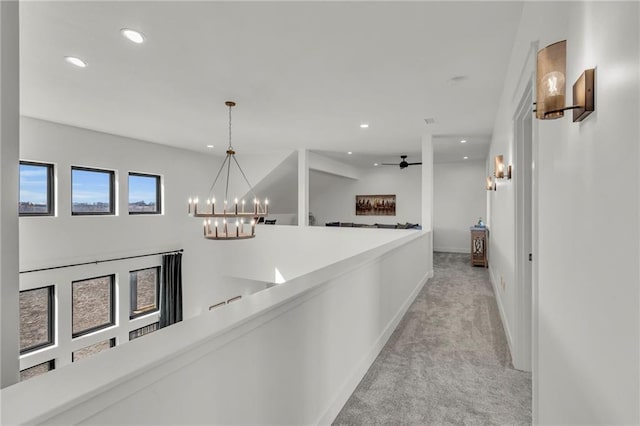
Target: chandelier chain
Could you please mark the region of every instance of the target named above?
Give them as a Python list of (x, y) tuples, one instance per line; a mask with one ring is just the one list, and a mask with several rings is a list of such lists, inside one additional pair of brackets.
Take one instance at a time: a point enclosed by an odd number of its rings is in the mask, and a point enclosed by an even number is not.
[(229, 148), (227, 149), (233, 149), (231, 139), (232, 141), (232, 115), (231, 111), (232, 107), (233, 106), (229, 105)]

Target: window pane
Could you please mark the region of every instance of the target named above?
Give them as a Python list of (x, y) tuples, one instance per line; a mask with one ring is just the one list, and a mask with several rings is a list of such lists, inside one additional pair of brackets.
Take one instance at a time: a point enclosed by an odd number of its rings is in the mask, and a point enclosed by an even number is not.
[(129, 213), (160, 213), (160, 199), (159, 188), (160, 176), (146, 175), (130, 173), (128, 186), (129, 194)]
[(110, 171), (78, 168), (72, 167), (72, 214), (114, 214), (114, 209), (113, 202), (114, 196), (113, 181), (114, 173)]
[(55, 360), (51, 360), (45, 362), (26, 369), (20, 371), (20, 381), (28, 380), (29, 379), (45, 373), (54, 369), (55, 367)]
[(53, 310), (52, 297), (54, 288), (50, 286), (31, 290), (21, 291), (19, 299), (20, 319), (20, 352), (24, 353), (53, 343), (53, 332), (52, 328)]
[(19, 171), (19, 181), (20, 185), (19, 202), (19, 215), (49, 215), (53, 214), (52, 195), (51, 190), (52, 186), (53, 166), (50, 164), (43, 164), (24, 162), (20, 162)]
[(156, 322), (140, 328), (133, 330), (129, 333), (129, 339), (130, 341), (151, 333), (158, 330), (159, 323), (157, 322)]
[(96, 278), (72, 282), (72, 297), (73, 301), (72, 310), (72, 336), (75, 337), (102, 328), (107, 327), (113, 324), (114, 312), (113, 300), (114, 280), (114, 276), (106, 276)]
[(134, 317), (158, 310), (159, 276), (160, 267), (156, 267), (147, 269), (130, 272), (131, 300), (131, 304), (130, 319)]
[(115, 338), (112, 338), (80, 349), (72, 352), (72, 362), (75, 362), (79, 360), (84, 359), (115, 346)]

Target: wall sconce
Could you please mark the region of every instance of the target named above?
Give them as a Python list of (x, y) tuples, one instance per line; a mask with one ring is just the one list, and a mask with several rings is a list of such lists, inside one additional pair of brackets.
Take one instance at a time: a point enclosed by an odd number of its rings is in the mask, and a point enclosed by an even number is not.
[(566, 39), (550, 45), (539, 51), (537, 57), (537, 87), (535, 112), (538, 119), (554, 119), (563, 117), (565, 110), (574, 109), (573, 122), (580, 122), (595, 110), (594, 99), (594, 69), (589, 69), (584, 72), (573, 86), (572, 106), (565, 107), (566, 79)]
[(505, 172), (505, 167), (503, 155), (499, 155), (495, 157), (494, 176), (498, 179), (503, 179), (505, 178), (510, 180), (512, 173), (512, 166), (510, 165), (507, 166)]
[(496, 190), (496, 183), (492, 181), (492, 177), (490, 176), (489, 175), (486, 179), (486, 190), (490, 191), (491, 190)]

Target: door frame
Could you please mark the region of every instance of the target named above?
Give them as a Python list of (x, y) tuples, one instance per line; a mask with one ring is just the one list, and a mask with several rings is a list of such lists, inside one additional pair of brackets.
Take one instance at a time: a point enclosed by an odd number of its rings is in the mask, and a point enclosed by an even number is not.
[[(513, 121), (514, 179), (514, 278), (515, 288), (514, 303), (516, 311), (514, 329), (515, 341), (512, 348), (514, 368), (532, 372), (532, 410), (534, 423), (536, 422), (538, 397), (537, 393), (538, 385), (537, 373), (538, 369), (538, 278), (539, 274), (538, 235), (538, 197), (539, 177), (538, 168), (539, 137), (538, 120), (534, 118), (534, 103), (536, 96), (536, 75), (537, 53), (539, 49), (539, 40), (531, 42), (520, 73), (515, 89), (512, 93)], [(520, 244), (524, 230), (522, 210), (522, 173), (525, 169), (522, 158), (521, 138), (518, 134), (519, 124), (526, 116), (531, 118), (530, 134), (531, 148), (530, 152), (531, 156), (530, 171), (531, 185), (530, 222), (531, 232), (530, 251)], [(522, 290), (523, 272), (528, 261), (528, 253), (532, 253), (532, 261), (530, 266), (531, 292), (525, 295)], [(521, 314), (525, 306), (530, 307), (529, 322)], [(523, 339), (523, 335), (530, 335), (529, 339)]]
[(515, 343), (514, 367), (520, 370), (531, 371), (532, 367), (533, 289), (533, 262), (529, 260), (529, 255), (533, 256), (533, 239), (534, 229), (533, 218), (534, 214), (533, 209), (533, 122), (531, 105), (533, 104), (533, 79), (529, 78), (522, 93), (518, 106), (513, 117), (514, 141), (514, 159), (515, 163), (514, 184), (515, 191), (514, 196), (515, 231), (514, 235), (515, 259), (515, 272), (516, 292), (515, 296), (517, 339)]

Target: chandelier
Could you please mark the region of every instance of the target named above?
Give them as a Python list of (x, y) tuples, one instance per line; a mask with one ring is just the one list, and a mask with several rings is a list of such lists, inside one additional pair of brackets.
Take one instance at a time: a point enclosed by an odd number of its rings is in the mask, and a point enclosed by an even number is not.
[[(235, 240), (255, 238), (255, 226), (259, 219), (268, 215), (268, 200), (265, 199), (263, 203), (257, 198), (244, 172), (237, 161), (231, 141), (231, 109), (237, 104), (232, 101), (226, 101), (225, 105), (229, 107), (229, 143), (224, 161), (222, 163), (210, 188), (204, 211), (199, 210), (199, 198), (188, 198), (188, 212), (192, 217), (204, 218), (203, 227), (203, 234), (205, 238), (215, 240)], [(239, 204), (238, 197), (234, 199), (233, 205), (229, 205), (228, 198), (229, 183), (232, 161), (237, 166), (253, 197), (253, 207), (246, 207), (244, 198)], [(225, 192), (221, 210), (216, 210), (216, 200), (213, 194), (216, 183), (226, 167), (226, 173)]]

